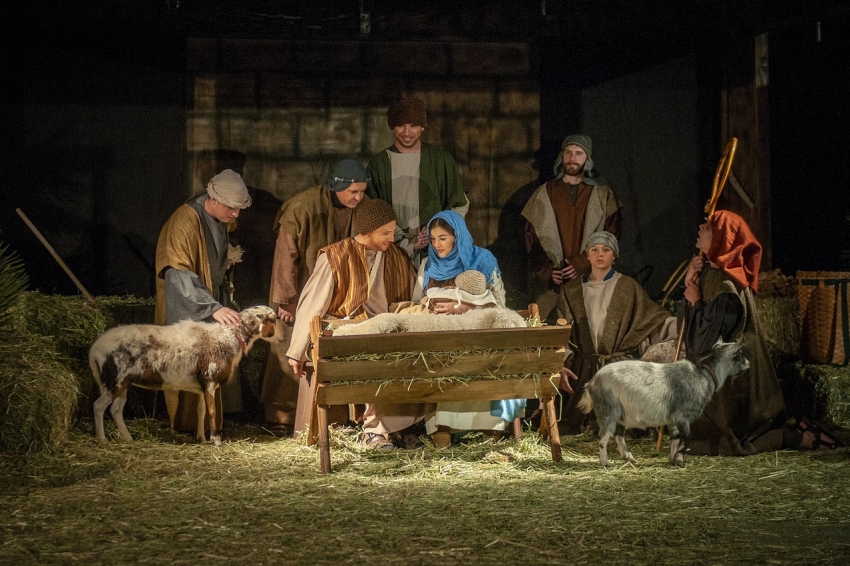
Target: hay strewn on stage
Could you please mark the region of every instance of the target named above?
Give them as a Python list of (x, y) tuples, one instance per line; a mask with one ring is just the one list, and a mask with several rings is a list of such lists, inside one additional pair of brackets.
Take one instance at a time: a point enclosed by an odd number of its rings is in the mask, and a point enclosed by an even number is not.
[(599, 468), (596, 444), (592, 435), (562, 437), (564, 462), (552, 464), (547, 445), (528, 433), (519, 444), (482, 442), (480, 435), (451, 450), (424, 449), (383, 453), (362, 449), (353, 430), (335, 431), (331, 436), (334, 474), (323, 475), (318, 471), (316, 450), (291, 439), (277, 439), (257, 428), (230, 427), (231, 440), (220, 449), (193, 443), (188, 436), (173, 436), (164, 424), (151, 418), (128, 421), (135, 443), (117, 443), (115, 427), (108, 422), (109, 446), (97, 445), (89, 425), (73, 432), (69, 443), (58, 450), (26, 455), (17, 463), (6, 457), (0, 467), (3, 494), (0, 498), (0, 564), (339, 564), (351, 562), (385, 564), (486, 563), (501, 564), (592, 563), (631, 564), (843, 564), (849, 561), (850, 499), (845, 496), (848, 450), (768, 453), (745, 458), (692, 457), (686, 469), (671, 469), (649, 439), (629, 441), (639, 462), (634, 466), (615, 463), (608, 472)]
[[(363, 450), (353, 429), (332, 431), (333, 475), (319, 474), (317, 450), (297, 441), (277, 438), (260, 427), (226, 423), (227, 443), (221, 449), (195, 444), (189, 436), (175, 435), (163, 421), (138, 418), (127, 422), (136, 442), (120, 443), (113, 422), (107, 421), (108, 446), (95, 443), (90, 419), (78, 417), (91, 401), (80, 393), (92, 382), (82, 354), (97, 334), (113, 321), (134, 322), (150, 308), (150, 300), (100, 298), (96, 309), (76, 297), (51, 297), (28, 292), (15, 314), (14, 328), (4, 330), (0, 351), (0, 482), (5, 486), (0, 501), (0, 563), (30, 564), (85, 563), (254, 563), (258, 564), (367, 562), (412, 564), (441, 562), (520, 563), (606, 562), (836, 564), (850, 561), (850, 499), (844, 496), (849, 449), (815, 452), (780, 452), (743, 458), (693, 457), (688, 468), (674, 471), (649, 439), (630, 440), (638, 465), (615, 465), (607, 472), (599, 468), (596, 440), (590, 434), (562, 437), (564, 462), (552, 463), (547, 444), (529, 432), (520, 441), (494, 444), (475, 435), (450, 450), (425, 449), (379, 453)], [(769, 338), (803, 384), (815, 390), (810, 401), (838, 423), (847, 424), (848, 369), (800, 364), (792, 358), (790, 340), (768, 330)], [(762, 315), (783, 325), (790, 306), (775, 302), (776, 312)]]

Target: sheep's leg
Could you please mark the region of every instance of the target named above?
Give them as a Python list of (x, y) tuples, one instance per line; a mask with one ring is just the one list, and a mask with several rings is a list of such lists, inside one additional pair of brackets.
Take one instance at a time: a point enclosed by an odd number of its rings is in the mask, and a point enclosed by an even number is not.
[(203, 391), (198, 393), (197, 410), (197, 419), (196, 438), (199, 443), (206, 443), (205, 429), (205, 425), (204, 421), (207, 410), (205, 402), (205, 395)]
[(691, 436), (688, 422), (682, 422), (678, 424), (678, 433), (679, 437), (675, 452), (672, 457), (673, 463), (676, 466), (684, 468), (685, 464), (684, 459), (685, 453), (689, 446)]
[(671, 440), (670, 447), (670, 454), (669, 461), (670, 465), (675, 465), (675, 458), (677, 453), (678, 453), (680, 441), (681, 441), (680, 436), (679, 428), (675, 425), (669, 425), (669, 432)]
[(123, 439), (127, 441), (132, 441), (132, 437), (127, 428), (123, 419), (123, 409), (125, 405), (127, 396), (127, 390), (125, 389), (121, 394), (114, 398), (110, 408), (111, 415), (117, 426), (120, 434)]
[(597, 408), (596, 412), (599, 426), (599, 444), (600, 464), (607, 468), (610, 464), (607, 451), (607, 446), (617, 427), (616, 420), (609, 415), (604, 413)]
[(93, 408), (96, 431), (96, 438), (100, 441), (106, 442), (103, 419), (106, 408), (112, 403), (113, 399), (112, 395), (109, 391), (105, 391), (93, 404)]
[(615, 434), (622, 411), (622, 409), (618, 402), (614, 401), (603, 395), (593, 395), (594, 391), (591, 391), (592, 400), (599, 427), (600, 464), (604, 467), (608, 467), (610, 463), (608, 457), (607, 450), (607, 446), (611, 438)]
[(210, 442), (216, 446), (221, 446), (222, 443), (221, 438), (221, 430), (217, 429), (216, 426), (217, 418), (215, 398), (215, 388), (211, 388), (204, 391), (204, 396), (206, 400), (207, 410), (210, 422)]
[(618, 424), (616, 428), (615, 439), (616, 444), (621, 457), (631, 463), (635, 463), (637, 461), (626, 446), (625, 437), (625, 431), (624, 427)]
[(613, 434), (611, 431), (605, 431), (604, 434), (600, 428), (599, 451), (600, 463), (603, 467), (607, 468), (610, 464), (608, 457), (607, 450), (607, 446)]

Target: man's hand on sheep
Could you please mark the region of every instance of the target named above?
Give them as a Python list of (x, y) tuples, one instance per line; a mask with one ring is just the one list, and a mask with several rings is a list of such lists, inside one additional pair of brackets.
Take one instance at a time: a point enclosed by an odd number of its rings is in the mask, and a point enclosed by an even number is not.
[(568, 368), (564, 366), (559, 371), (560, 377), (559, 388), (569, 393), (575, 393), (569, 381), (571, 379), (578, 381), (578, 376)]
[(434, 314), (463, 314), (475, 308), (475, 306), (470, 304), (462, 303), (459, 304), (453, 301), (450, 302), (435, 304), (434, 309)]
[(227, 307), (222, 307), (222, 308), (214, 312), (212, 316), (214, 320), (225, 326), (237, 326), (241, 321), (239, 313)]
[(304, 371), (305, 361), (297, 360), (288, 357), (288, 362), (294, 373), (296, 377), (305, 377)]
[(286, 323), (290, 323), (294, 322), (297, 304), (293, 303), (288, 304), (280, 304), (278, 308), (278, 315), (279, 319)]

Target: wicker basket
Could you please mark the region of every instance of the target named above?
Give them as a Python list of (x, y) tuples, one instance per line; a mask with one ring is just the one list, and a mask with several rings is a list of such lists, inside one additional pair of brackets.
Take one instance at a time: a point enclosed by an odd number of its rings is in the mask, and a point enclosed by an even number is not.
[(850, 272), (839, 272), (819, 271), (813, 272), (797, 271), (797, 280), (801, 325), (800, 349), (801, 355), (807, 361), (818, 363), (847, 366), (850, 361), (850, 297), (848, 295), (848, 284), (850, 284)]

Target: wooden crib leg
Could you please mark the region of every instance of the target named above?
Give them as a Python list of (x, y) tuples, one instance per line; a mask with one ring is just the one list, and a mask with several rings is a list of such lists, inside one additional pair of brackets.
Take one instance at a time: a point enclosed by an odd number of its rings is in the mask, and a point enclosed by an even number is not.
[(320, 463), (320, 468), (322, 473), (331, 473), (331, 466), (329, 444), (328, 417), (328, 406), (318, 406), (317, 411)]
[[(553, 398), (548, 398), (541, 400), (544, 407), (544, 415), (546, 416), (547, 424), (546, 430), (548, 431), (549, 440), (553, 461), (557, 463), (562, 461), (561, 445), (556, 412)], [(541, 418), (541, 432), (543, 429)]]
[(539, 409), (541, 413), (540, 423), (539, 428), (539, 434), (542, 440), (548, 440), (549, 436), (549, 429), (548, 418), (546, 409), (545, 404), (541, 400)]

